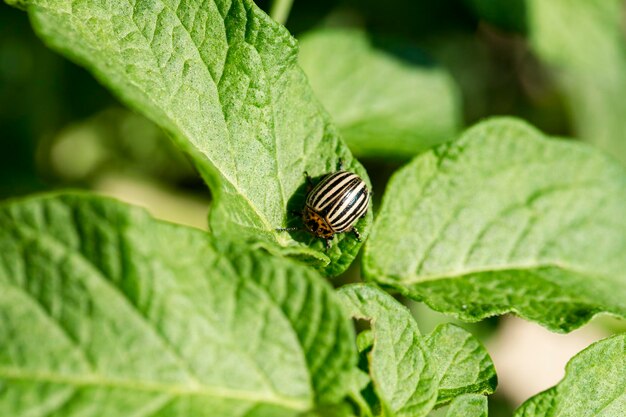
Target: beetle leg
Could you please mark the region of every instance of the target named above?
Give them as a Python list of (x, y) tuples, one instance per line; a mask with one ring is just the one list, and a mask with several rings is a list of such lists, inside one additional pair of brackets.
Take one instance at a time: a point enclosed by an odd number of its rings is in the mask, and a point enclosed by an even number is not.
[(325, 250), (327, 253), (329, 249), (330, 251), (331, 246), (330, 242), (334, 239), (334, 235), (329, 236), (331, 237), (325, 238), (324, 237), (325, 243)]
[(304, 173), (307, 183), (307, 195), (314, 187), (313, 181), (311, 177), (306, 170)]
[(357, 240), (360, 242), (362, 241), (361, 236), (357, 228), (353, 226), (352, 229), (352, 231), (355, 235)]

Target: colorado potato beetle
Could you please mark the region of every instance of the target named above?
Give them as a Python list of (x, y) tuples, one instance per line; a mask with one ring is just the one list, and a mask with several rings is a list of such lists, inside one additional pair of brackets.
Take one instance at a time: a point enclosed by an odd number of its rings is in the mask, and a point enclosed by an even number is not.
[[(354, 224), (367, 213), (370, 200), (370, 194), (366, 184), (357, 174), (343, 170), (341, 162), (336, 172), (326, 175), (317, 185), (313, 187), (311, 179), (305, 172), (309, 186), (309, 191), (306, 197), (305, 207), (300, 214), (304, 225), (304, 229), (314, 235), (325, 240), (328, 249), (335, 234), (352, 231), (360, 241), (360, 235)], [(276, 229), (281, 231), (304, 230), (298, 227)]]

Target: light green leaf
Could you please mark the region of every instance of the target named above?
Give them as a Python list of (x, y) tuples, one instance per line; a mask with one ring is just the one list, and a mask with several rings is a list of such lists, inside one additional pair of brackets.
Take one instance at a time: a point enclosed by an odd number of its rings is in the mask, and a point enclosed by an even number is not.
[(385, 409), (394, 416), (409, 416), (414, 417), (427, 415), (434, 405), (437, 397), (437, 377), (430, 363), (424, 338), (420, 336), (419, 330), (408, 309), (400, 304), (392, 297), (374, 286), (363, 284), (355, 284), (342, 287), (339, 291), (349, 312), (354, 318), (370, 320), (374, 341), (370, 359), (370, 372), (375, 389)]
[(106, 199), (80, 195), (58, 195), (11, 202), (0, 206), (0, 403), (0, 416), (53, 415), (68, 417), (113, 416), (295, 416), (319, 404), (339, 401), (347, 394), (356, 367), (353, 329), (333, 291), (316, 272), (291, 261), (216, 240), (197, 230), (152, 220), (144, 211)]
[(436, 310), (474, 321), (493, 315), (512, 312), (557, 331), (568, 331), (581, 325), (601, 311), (626, 316), (626, 184), (626, 174), (620, 166), (596, 151), (578, 143), (548, 139), (524, 122), (503, 118), (484, 122), (470, 129), (458, 140), (421, 155), (394, 175), (388, 186), (378, 218), (364, 254), (364, 270), (369, 279), (395, 288), (412, 298), (424, 301)]
[(410, 311), (388, 294), (374, 286), (366, 284), (355, 284), (340, 288), (339, 293), (353, 318), (369, 320), (371, 324), (371, 331), (365, 331), (366, 339), (371, 341), (372, 349), (369, 354), (370, 372), (374, 386), (383, 406), (390, 415), (405, 416), (417, 416), (426, 415), (436, 405), (447, 403), (457, 396), (467, 393), (492, 393), (496, 384), (495, 369), (487, 352), (471, 334), (454, 325), (442, 325), (427, 337), (421, 336)]
[(461, 124), (460, 97), (457, 87), (447, 72), (440, 68), (412, 65), (375, 49), (371, 46), (366, 34), (357, 30), (323, 29), (306, 35), (301, 39), (299, 61), (308, 77), (312, 87), (338, 126), (343, 136), (353, 152), (359, 156), (407, 158), (446, 140), (453, 138)]
[(488, 417), (488, 406), (487, 399), (485, 396), (474, 394), (467, 394), (462, 396), (457, 397), (451, 404), (446, 415), (448, 417)]
[(426, 342), (432, 363), (439, 380), (437, 405), (443, 404), (462, 394), (470, 393), (481, 394), (492, 394), (497, 386), (497, 377), (494, 365), (487, 351), (477, 339), (468, 332), (458, 326), (450, 324), (444, 324), (437, 327), (428, 337)]
[[(27, 9), (35, 31), (48, 45), (86, 67), (128, 105), (158, 123), (190, 157), (195, 166), (210, 186), (215, 202), (210, 215), (210, 226), (216, 237), (260, 240), (271, 249), (298, 256), (334, 275), (345, 269), (356, 255), (360, 245), (353, 236), (341, 235), (331, 251), (324, 253), (324, 243), (304, 233), (291, 234), (274, 230), (285, 225), (292, 219), (294, 224), (302, 225), (288, 210), (302, 208), (305, 188), (304, 170), (315, 176), (335, 171), (339, 157), (351, 169), (367, 180), (364, 170), (352, 157), (313, 95), (303, 73), (296, 64), (297, 44), (284, 27), (270, 19), (250, 0), (129, 0), (78, 1), (74, 0), (20, 0), (19, 5)], [(359, 223), (359, 229), (367, 232), (367, 219)], [(15, 5), (17, 0), (6, 0)]]
[(626, 332), (595, 343), (578, 354), (569, 362), (566, 368), (566, 376), (554, 387), (533, 397), (522, 405), (515, 413), (515, 417), (564, 417), (568, 416), (587, 417), (623, 417), (626, 413)]
[[(626, 164), (626, 99), (626, 35), (623, 16), (626, 11), (624, 0), (526, 0), (528, 34), (531, 45), (535, 53), (553, 69), (553, 76), (564, 92), (570, 109), (571, 120), (579, 136), (605, 150)], [(571, 26), (575, 21), (575, 31)]]

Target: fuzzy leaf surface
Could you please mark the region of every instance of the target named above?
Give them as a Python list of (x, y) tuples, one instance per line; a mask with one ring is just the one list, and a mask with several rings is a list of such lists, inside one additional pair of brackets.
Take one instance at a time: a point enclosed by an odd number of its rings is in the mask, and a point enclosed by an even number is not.
[(437, 376), (429, 359), (425, 338), (421, 336), (419, 330), (408, 309), (382, 290), (366, 284), (355, 284), (338, 289), (351, 316), (357, 319), (370, 320), (373, 338), (373, 345), (370, 355), (370, 372), (375, 389), (385, 409), (394, 416), (425, 416), (434, 407), (437, 396)]
[(460, 99), (457, 87), (447, 72), (439, 67), (413, 65), (374, 48), (364, 32), (356, 30), (323, 29), (307, 34), (301, 39), (299, 61), (310, 81), (312, 87), (334, 120), (351, 150), (358, 156), (371, 157), (409, 158), (426, 149), (454, 137), (461, 123)]
[(394, 175), (388, 186), (377, 220), (364, 254), (364, 270), (369, 279), (397, 289), (409, 297), (424, 301), (434, 309), (471, 321), (498, 314), (512, 312), (557, 331), (567, 331), (580, 326), (598, 312), (607, 312), (626, 317), (626, 174), (619, 164), (583, 144), (549, 139), (530, 126), (514, 119), (500, 118), (483, 122), (471, 128), (458, 140), (422, 154)]
[(450, 405), (447, 412), (446, 417), (488, 417), (488, 404), (486, 396), (475, 394), (467, 394), (455, 398), (453, 402)]
[(620, 417), (626, 415), (626, 334), (622, 333), (597, 342), (593, 344), (572, 358), (566, 367), (566, 375), (557, 385), (533, 397), (524, 403), (515, 413), (515, 417), (562, 417), (569, 416), (592, 417)]
[(141, 210), (111, 200), (84, 195), (55, 195), (5, 203), (0, 208), (0, 411), (0, 416), (51, 415), (69, 417), (149, 415), (155, 417), (209, 416), (213, 417), (296, 416), (319, 405), (342, 400), (352, 380), (357, 358), (351, 324), (334, 292), (315, 271), (286, 259), (274, 257), (263, 251), (222, 243), (197, 230), (156, 221)]
[(371, 325), (371, 333), (360, 333), (372, 338), (372, 348), (369, 354), (369, 370), (376, 391), (386, 412), (399, 416), (426, 416), (434, 407), (448, 402), (457, 396), (469, 393), (492, 393), (495, 388), (495, 369), (487, 352), (471, 334), (454, 325), (442, 325), (428, 336), (422, 336), (409, 310), (388, 294), (376, 287), (368, 284), (356, 284), (343, 287), (338, 290), (353, 318), (369, 320)]
[(437, 404), (440, 405), (448, 402), (458, 396), (465, 394), (492, 394), (495, 390), (497, 383), (497, 377), (495, 367), (486, 349), (471, 333), (453, 324), (444, 324), (437, 327), (428, 337), (426, 341), (432, 364), (439, 379)]
[[(314, 96), (296, 61), (297, 51), (296, 42), (284, 27), (273, 21), (250, 0), (101, 0), (6, 0), (27, 10), (36, 33), (51, 47), (87, 68), (126, 104), (159, 124), (188, 155), (211, 189), (215, 201), (209, 218), (211, 230), (217, 237), (262, 241), (271, 249), (296, 256), (332, 275), (342, 272), (351, 262), (361, 245), (353, 236), (340, 235), (331, 251), (325, 254), (323, 242), (305, 233), (277, 232), (276, 227), (302, 225), (289, 211), (302, 209), (305, 190), (304, 171), (315, 177), (335, 171), (338, 159), (368, 181), (364, 170), (352, 157)], [(364, 219), (358, 227), (366, 233), (368, 220)]]

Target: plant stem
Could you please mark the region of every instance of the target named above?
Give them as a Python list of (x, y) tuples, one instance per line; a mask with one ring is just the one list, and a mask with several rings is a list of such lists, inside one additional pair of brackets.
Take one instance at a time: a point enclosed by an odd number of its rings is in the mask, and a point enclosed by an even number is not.
[(274, 0), (271, 7), (270, 14), (271, 18), (280, 23), (284, 25), (287, 20), (292, 6), (293, 0)]

